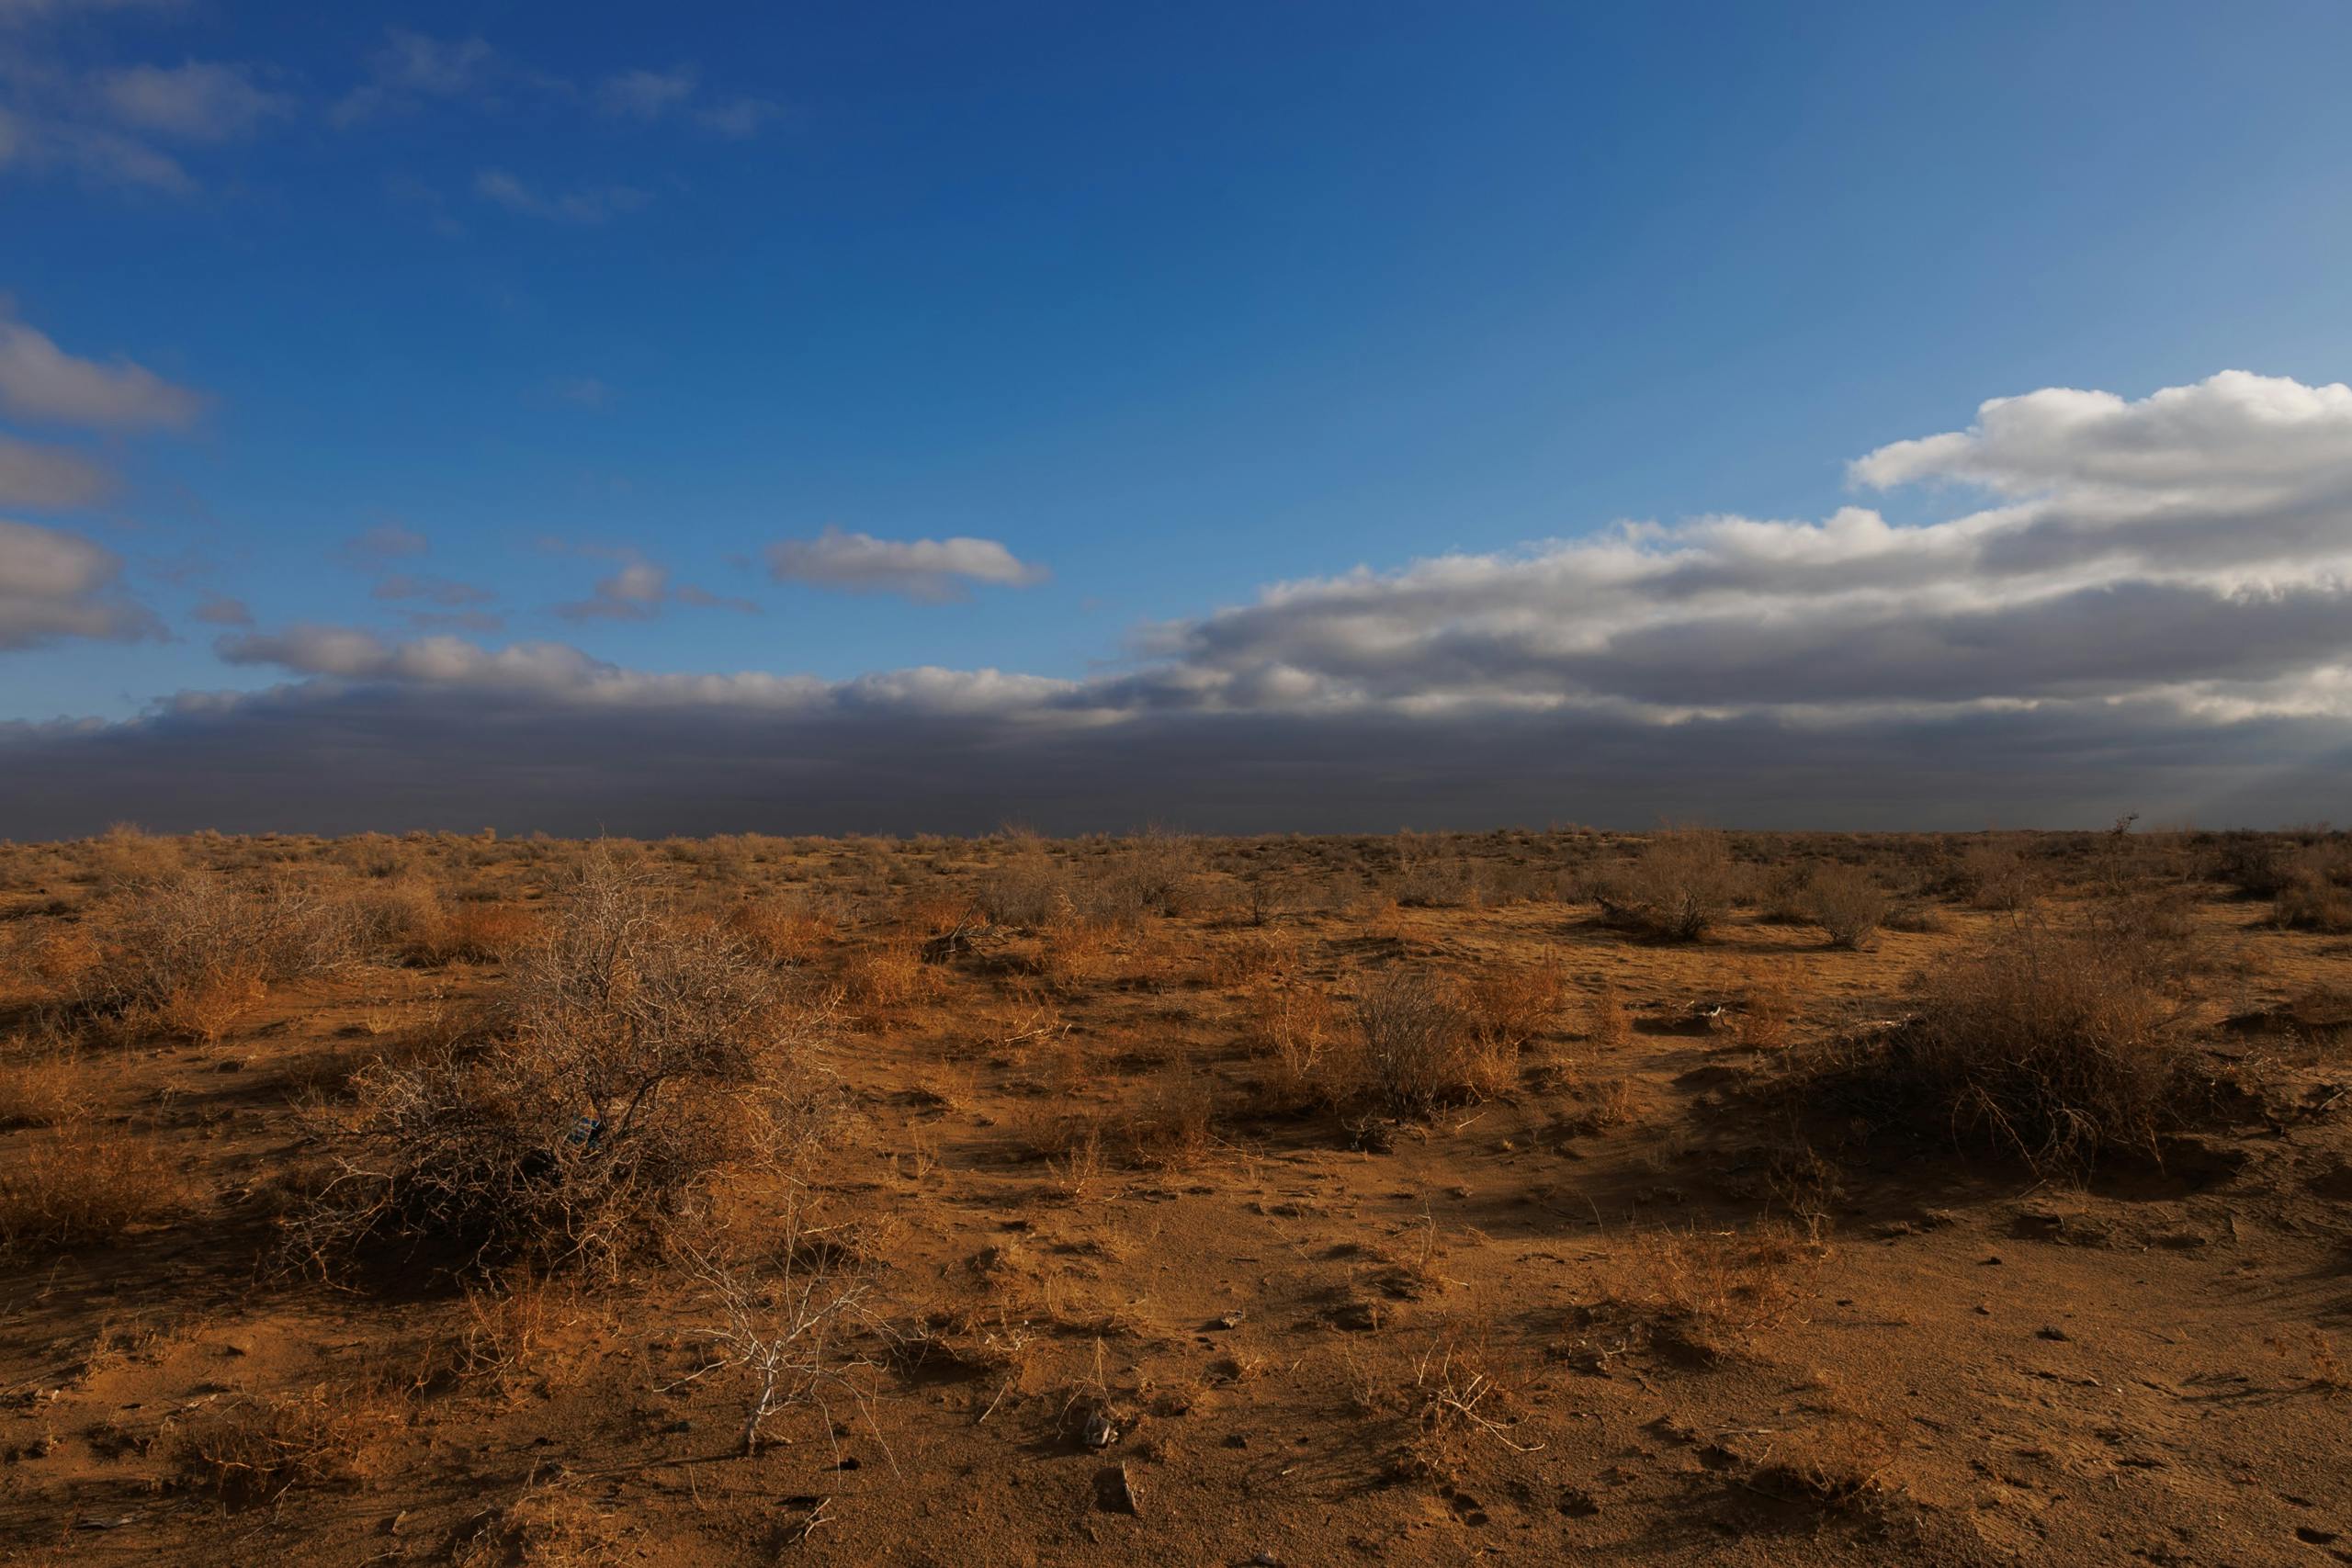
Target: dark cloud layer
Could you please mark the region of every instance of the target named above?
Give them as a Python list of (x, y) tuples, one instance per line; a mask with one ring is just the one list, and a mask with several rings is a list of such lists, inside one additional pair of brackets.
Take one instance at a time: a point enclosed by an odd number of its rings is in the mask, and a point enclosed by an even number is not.
[(1973, 829), (1991, 825), (2102, 825), (2127, 809), (2156, 821), (2280, 823), (2308, 818), (2312, 800), (2344, 790), (2342, 728), (2281, 718), (2187, 725), (2176, 714), (2090, 705), (1881, 724), (1806, 728), (1755, 716), (1660, 727), (1634, 720), (1525, 714), (1427, 721), (1385, 714), (1305, 720), (1266, 715), (1163, 714), (1124, 724), (1012, 732), (988, 716), (851, 708), (788, 717), (745, 708), (622, 707), (594, 720), (513, 694), (459, 705), (412, 688), (311, 684), (227, 704), (187, 703), (129, 725), (0, 728), (0, 824), (18, 839), (81, 834), (124, 818), (172, 830), (497, 829), (506, 833), (980, 832), (1014, 821), (1057, 832), (1119, 830), (1151, 823), (1213, 831), (1362, 830), (1577, 822), (1638, 828), (1668, 818), (1763, 827)]

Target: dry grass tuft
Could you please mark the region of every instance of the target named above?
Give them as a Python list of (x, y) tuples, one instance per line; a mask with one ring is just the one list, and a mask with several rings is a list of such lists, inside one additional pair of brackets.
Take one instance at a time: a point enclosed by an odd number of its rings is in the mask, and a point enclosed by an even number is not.
[(208, 1408), (178, 1423), (170, 1435), (169, 1453), (183, 1483), (236, 1510), (273, 1503), (292, 1488), (346, 1484), (363, 1478), (362, 1454), (397, 1418), (380, 1400), (322, 1385), (299, 1395), (241, 1398)]
[(137, 1224), (160, 1220), (176, 1210), (184, 1196), (176, 1173), (150, 1140), (126, 1135), (123, 1130), (73, 1119), (44, 1130), (24, 1134), (11, 1140), (6, 1163), (0, 1165), (0, 1254), (18, 1254), (51, 1248), (74, 1248), (112, 1240)]

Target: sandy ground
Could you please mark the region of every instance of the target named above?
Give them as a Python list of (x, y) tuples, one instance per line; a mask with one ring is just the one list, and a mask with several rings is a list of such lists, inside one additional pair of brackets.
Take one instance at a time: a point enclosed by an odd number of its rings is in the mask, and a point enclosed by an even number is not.
[[(500, 964), (370, 964), (272, 990), (213, 1043), (153, 1038), (84, 1055), (95, 1122), (165, 1151), (185, 1201), (107, 1245), (17, 1250), (0, 1277), (0, 1557), (25, 1562), (315, 1562), (1406, 1563), (1461, 1562), (2293, 1563), (2352, 1561), (2351, 1274), (2352, 1068), (2339, 1032), (2278, 1022), (2295, 998), (2352, 987), (2352, 942), (2269, 926), (2265, 908), (2191, 887), (2194, 1021), (2216, 1059), (2261, 1058), (2270, 1097), (2076, 1184), (1955, 1144), (1947, 1126), (1897, 1124), (1771, 1092), (1788, 1049), (1901, 1013), (1914, 975), (2002, 931), (2007, 916), (1959, 908), (1853, 953), (1744, 908), (1695, 945), (1637, 941), (1568, 899), (1430, 908), (1297, 907), (1252, 926), (1227, 908), (1154, 918), (1058, 975), (1030, 932), (980, 928), (895, 999), (846, 1005), (825, 1049), (847, 1103), (806, 1200), (836, 1267), (870, 1285), (875, 1328), (840, 1349), (875, 1364), (741, 1458), (741, 1381), (697, 1371), (712, 1306), (675, 1265), (498, 1294), (426, 1275), (328, 1285), (279, 1267), (267, 1182), (306, 1155), (334, 1078), (421, 1012), (496, 990)], [(1271, 1105), (1248, 1021), (1271, 992), (1323, 986), (1343, 1001), (1368, 971), (1408, 963), (1455, 971), (1540, 959), (1567, 984), (1499, 1093), (1404, 1120)], [(212, 1413), (263, 1399), (317, 1400), (350, 1428), (329, 1472), (246, 1507), (185, 1483), (177, 1436)], [(1155, 1154), (1046, 1158), (1041, 1128), (1158, 1098), (1207, 1100), (1206, 1136)], [(828, 930), (817, 967), (953, 919), (895, 917), (888, 892)], [(1707, 1012), (1765, 981), (1790, 995), (1789, 1039), (1758, 1047)], [(75, 919), (83, 897), (59, 872), (32, 869), (12, 892), (17, 930)], [(782, 1199), (765, 1177), (726, 1194), (751, 1228)], [(1592, 1004), (1607, 985), (1631, 1028), (1611, 1044)], [(0, 1132), (0, 1163), (21, 1158), (46, 1128)], [(518, 904), (539, 898), (524, 870), (491, 870)]]

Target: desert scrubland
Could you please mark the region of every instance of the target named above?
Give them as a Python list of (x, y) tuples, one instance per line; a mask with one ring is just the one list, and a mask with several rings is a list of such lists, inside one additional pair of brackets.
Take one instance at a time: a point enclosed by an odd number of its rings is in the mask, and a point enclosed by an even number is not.
[(2352, 838), (2137, 829), (2110, 832), (1876, 836), (1573, 830), (1289, 839), (513, 840), (483, 836), (154, 837), (0, 846), (0, 1552), (31, 1562), (2352, 1562)]

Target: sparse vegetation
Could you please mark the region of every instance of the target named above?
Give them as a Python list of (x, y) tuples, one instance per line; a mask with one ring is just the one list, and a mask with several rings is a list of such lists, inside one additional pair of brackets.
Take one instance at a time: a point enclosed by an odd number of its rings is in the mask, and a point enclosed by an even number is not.
[[(1368, 1540), (1601, 1556), (1673, 1515), (1768, 1529), (1774, 1552), (1825, 1562), (1948, 1523), (1925, 1499), (1974, 1495), (1983, 1452), (2036, 1508), (2033, 1551), (2096, 1557), (2139, 1527), (2083, 1470), (2121, 1475), (2132, 1507), (2250, 1562), (2277, 1542), (2229, 1468), (2285, 1440), (2321, 1451), (2342, 1411), (2341, 1337), (2308, 1292), (2242, 1290), (2242, 1270), (2324, 1279), (2352, 1167), (2340, 942), (2292, 901), (2340, 889), (2341, 836), (2113, 832), (1931, 837), (1557, 830), (1384, 840), (684, 840), (583, 844), (423, 833), (335, 841), (119, 834), (102, 845), (0, 845), (0, 1345), (20, 1373), (0, 1394), (8, 1518), (176, 1562), (427, 1557), (456, 1562), (920, 1557), (951, 1509), (967, 1554), (1068, 1533), (1073, 1498), (1104, 1551), (1217, 1527), (1290, 1560), (1342, 1528)], [(2161, 1427), (2172, 1388), (2239, 1389), (2188, 1430)], [(1267, 1478), (1321, 1490), (1311, 1531), (1267, 1500)], [(2187, 1497), (2133, 1483), (2154, 1428)]]

